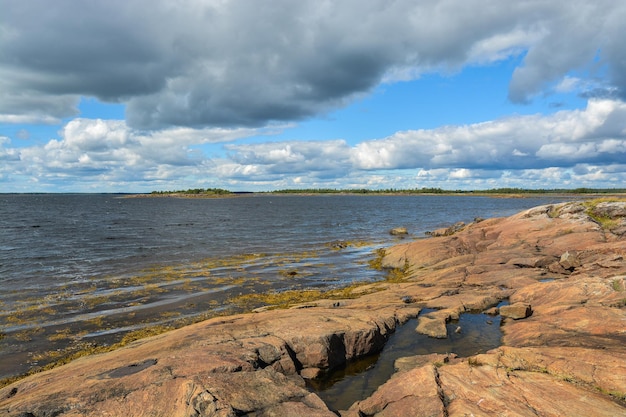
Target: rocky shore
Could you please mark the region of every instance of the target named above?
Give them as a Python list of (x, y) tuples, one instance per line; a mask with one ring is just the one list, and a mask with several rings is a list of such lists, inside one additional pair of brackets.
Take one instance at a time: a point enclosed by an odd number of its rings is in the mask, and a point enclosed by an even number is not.
[[(507, 218), (491, 219), (434, 232), (431, 237), (388, 248), (382, 264), (405, 272), (402, 280), (358, 287), (361, 297), (342, 300), (322, 300), (283, 310), (271, 310), (213, 319), (134, 343), (116, 351), (79, 359), (59, 368), (36, 374), (0, 389), (0, 414), (10, 416), (330, 416), (358, 417), (377, 416), (626, 416), (626, 202), (578, 202), (538, 207)], [(440, 339), (447, 336), (446, 323), (471, 310), (504, 316), (502, 347), (468, 358), (451, 355), (426, 355), (399, 359), (396, 363), (397, 372), (370, 397), (354, 403), (348, 410), (330, 410), (320, 397), (306, 388), (305, 381), (351, 360), (379, 352), (396, 328), (419, 315), (417, 331)]]

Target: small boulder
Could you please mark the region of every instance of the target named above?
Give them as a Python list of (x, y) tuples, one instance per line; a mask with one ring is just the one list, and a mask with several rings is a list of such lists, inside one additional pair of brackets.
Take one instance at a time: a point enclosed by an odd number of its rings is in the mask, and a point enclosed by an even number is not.
[(271, 344), (263, 344), (256, 349), (259, 358), (263, 363), (268, 364), (272, 364), (276, 362), (282, 358), (282, 353), (279, 347)]
[(397, 236), (400, 235), (407, 235), (408, 233), (408, 231), (406, 227), (397, 227), (390, 230), (390, 234), (393, 235)]
[(416, 302), (416, 301), (413, 297), (409, 295), (406, 295), (401, 297), (402, 302), (406, 304), (411, 304)]
[(520, 302), (510, 305), (502, 306), (499, 308), (500, 316), (510, 318), (517, 320), (526, 318), (532, 315), (532, 310), (531, 305), (525, 303)]
[(321, 373), (321, 369), (313, 367), (308, 367), (310, 368), (305, 368), (300, 371), (300, 375), (302, 378), (310, 380), (310, 379), (314, 379), (319, 377)]
[(580, 267), (581, 263), (576, 253), (574, 252), (567, 251), (562, 254), (559, 263), (565, 270), (571, 271), (578, 267)]

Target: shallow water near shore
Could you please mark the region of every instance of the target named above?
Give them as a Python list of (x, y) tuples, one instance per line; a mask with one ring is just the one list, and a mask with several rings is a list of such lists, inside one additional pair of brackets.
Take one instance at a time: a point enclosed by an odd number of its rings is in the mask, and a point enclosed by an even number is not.
[(141, 198), (129, 199), (114, 195), (0, 195), (0, 378), (18, 375), (76, 352), (118, 342), (127, 334), (154, 326), (175, 327), (210, 316), (235, 313), (256, 307), (236, 303), (238, 296), (276, 291), (335, 288), (383, 279), (383, 273), (367, 267), (376, 249), (399, 243), (400, 239), (389, 234), (390, 228), (402, 226), (410, 231), (406, 239), (424, 238), (424, 233), (459, 221), (470, 222), (476, 217), (506, 216), (534, 206), (562, 201), (553, 196), (521, 199), (447, 196), (282, 196), (269, 195), (216, 199)]
[[(354, 403), (371, 396), (377, 388), (388, 380), (394, 372), (394, 361), (400, 358), (434, 353), (447, 354), (453, 353), (460, 357), (468, 357), (500, 346), (502, 337), (500, 316), (491, 316), (481, 313), (466, 313), (461, 315), (458, 321), (452, 321), (446, 325), (448, 334), (447, 339), (435, 339), (416, 332), (417, 319), (412, 319), (396, 329), (387, 342), (381, 353), (352, 362), (345, 367), (329, 374), (322, 378), (308, 382), (309, 388), (320, 396), (332, 410), (346, 410)], [(432, 310), (425, 310), (420, 313), (425, 314)]]

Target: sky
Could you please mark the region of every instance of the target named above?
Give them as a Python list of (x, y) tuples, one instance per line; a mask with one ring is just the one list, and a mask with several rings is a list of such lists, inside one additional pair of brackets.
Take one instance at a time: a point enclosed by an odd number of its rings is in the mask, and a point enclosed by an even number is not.
[(505, 187), (526, 188), (626, 188), (626, 2), (619, 0), (437, 0), (104, 0), (0, 0), (0, 192), (143, 192), (219, 187), (235, 191), (265, 191), (285, 189), (332, 188), (481, 190)]

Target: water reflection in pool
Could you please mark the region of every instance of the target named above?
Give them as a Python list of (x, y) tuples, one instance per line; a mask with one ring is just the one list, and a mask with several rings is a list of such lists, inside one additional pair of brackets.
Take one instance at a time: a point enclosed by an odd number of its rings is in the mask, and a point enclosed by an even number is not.
[[(413, 319), (396, 329), (395, 333), (391, 336), (381, 353), (350, 363), (344, 368), (330, 373), (323, 378), (309, 382), (309, 388), (316, 392), (332, 410), (346, 410), (355, 402), (369, 397), (376, 389), (390, 378), (394, 371), (394, 360), (403, 357), (436, 353), (454, 353), (460, 357), (466, 357), (481, 353), (500, 346), (501, 342), (500, 316), (492, 316), (481, 313), (475, 314), (467, 313), (461, 315), (459, 320), (447, 324), (448, 337), (444, 339), (431, 338), (416, 332), (417, 319)], [(423, 310), (421, 314), (425, 314), (434, 310)], [(455, 331), (460, 327), (460, 332)]]

